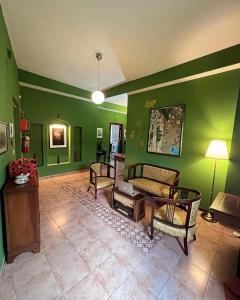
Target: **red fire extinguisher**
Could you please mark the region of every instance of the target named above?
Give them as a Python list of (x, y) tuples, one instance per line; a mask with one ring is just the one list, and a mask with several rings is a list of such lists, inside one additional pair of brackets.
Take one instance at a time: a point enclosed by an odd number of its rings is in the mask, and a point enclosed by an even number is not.
[(22, 151), (23, 153), (27, 153), (30, 152), (30, 137), (28, 136), (23, 136), (22, 139)]

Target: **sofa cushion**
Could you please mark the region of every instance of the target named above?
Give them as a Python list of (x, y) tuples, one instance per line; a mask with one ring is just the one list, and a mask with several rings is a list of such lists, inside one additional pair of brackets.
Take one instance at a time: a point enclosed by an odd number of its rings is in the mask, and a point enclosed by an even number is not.
[(135, 178), (133, 179), (129, 179), (128, 182), (132, 184), (134, 186), (142, 190), (150, 193), (156, 196), (167, 198), (169, 197), (169, 195), (170, 187), (161, 183), (148, 179), (144, 178)]
[(165, 169), (155, 166), (143, 165), (143, 172), (142, 176), (149, 179), (153, 179), (159, 181), (165, 182), (169, 184), (173, 185), (176, 177), (176, 172), (171, 170)]

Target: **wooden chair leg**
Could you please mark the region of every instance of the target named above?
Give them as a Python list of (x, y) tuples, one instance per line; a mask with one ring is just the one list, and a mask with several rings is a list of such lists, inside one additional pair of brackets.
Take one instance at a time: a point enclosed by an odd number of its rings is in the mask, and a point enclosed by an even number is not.
[(154, 229), (153, 225), (151, 223), (151, 232), (150, 236), (151, 240), (153, 239)]
[(88, 193), (90, 189), (90, 184), (87, 191)]
[(97, 199), (97, 188), (95, 186), (95, 193), (94, 198)]
[(194, 234), (193, 237), (194, 240), (196, 240), (196, 234)]
[(187, 257), (188, 255), (188, 244), (187, 237), (185, 237), (184, 240), (184, 253)]
[(154, 221), (154, 208), (152, 204), (151, 213), (151, 222), (150, 227), (151, 225), (151, 231), (150, 235), (151, 241), (153, 239), (154, 229), (154, 225), (153, 227)]

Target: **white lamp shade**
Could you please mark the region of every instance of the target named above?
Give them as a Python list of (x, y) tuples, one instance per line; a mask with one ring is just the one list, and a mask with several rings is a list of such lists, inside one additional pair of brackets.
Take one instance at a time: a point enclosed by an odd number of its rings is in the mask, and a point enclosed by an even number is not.
[(104, 94), (102, 93), (104, 92), (99, 91), (95, 91), (93, 92), (91, 97), (93, 102), (96, 104), (102, 104), (104, 102), (105, 98)]
[(227, 148), (226, 141), (222, 140), (212, 140), (209, 145), (206, 153), (205, 156), (210, 158), (219, 159), (225, 159), (225, 160), (229, 158)]

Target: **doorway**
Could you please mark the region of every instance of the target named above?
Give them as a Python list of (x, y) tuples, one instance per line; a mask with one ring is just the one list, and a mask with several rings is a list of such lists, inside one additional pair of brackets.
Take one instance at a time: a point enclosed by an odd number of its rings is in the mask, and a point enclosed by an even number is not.
[(110, 123), (109, 143), (109, 161), (115, 160), (114, 159), (114, 154), (117, 153), (122, 153), (123, 147), (123, 124), (115, 123)]

